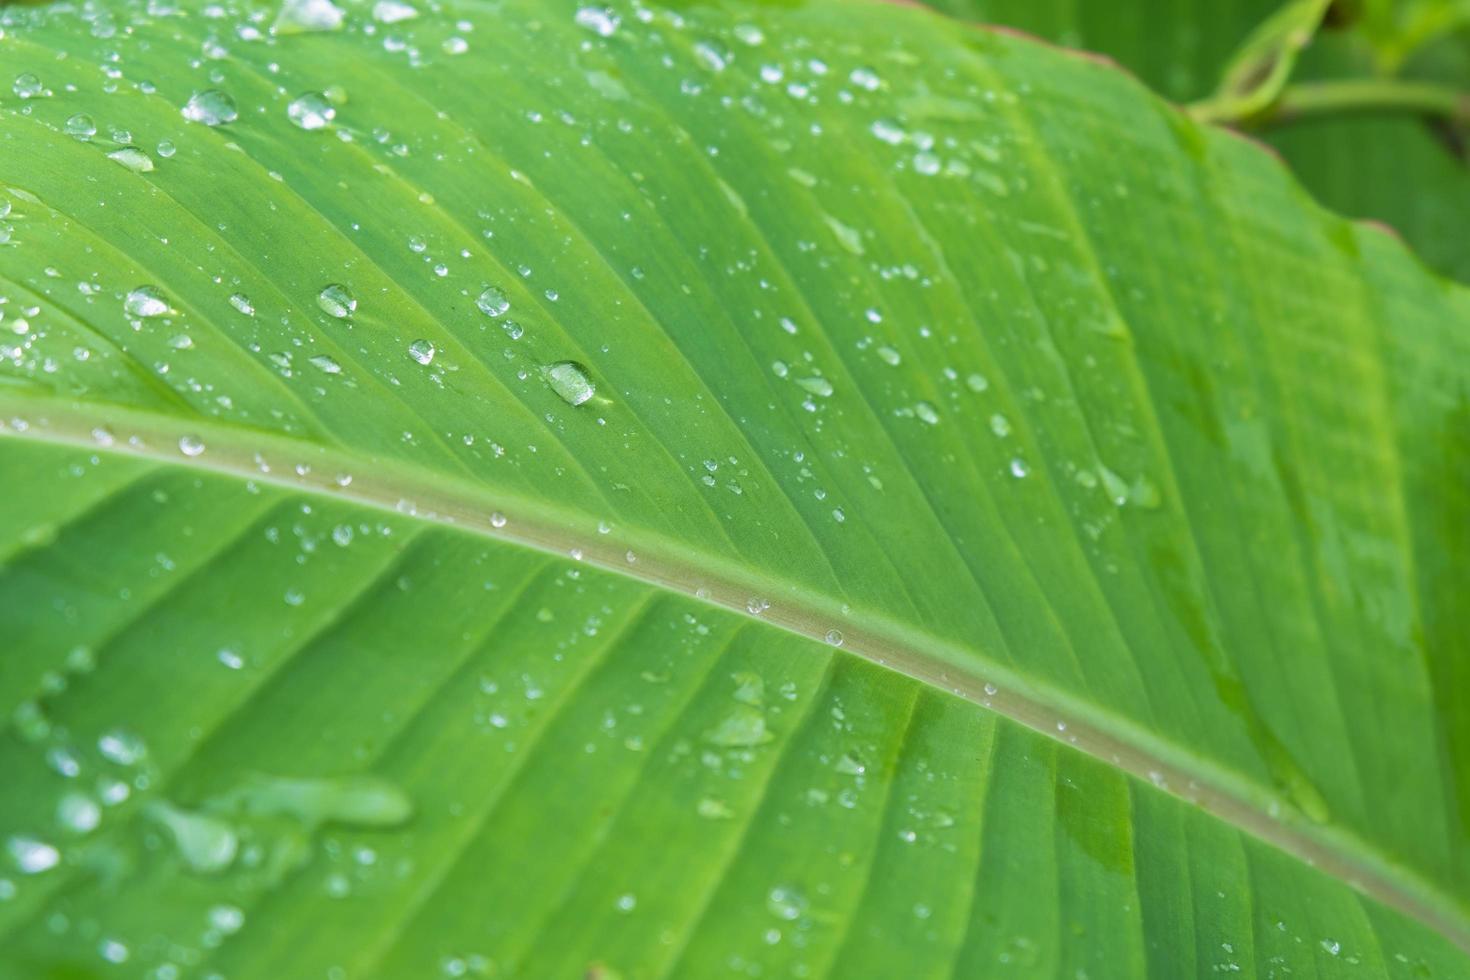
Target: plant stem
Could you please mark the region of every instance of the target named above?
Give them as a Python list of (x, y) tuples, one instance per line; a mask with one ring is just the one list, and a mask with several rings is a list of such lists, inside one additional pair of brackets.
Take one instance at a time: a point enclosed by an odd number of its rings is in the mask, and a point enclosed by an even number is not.
[(1363, 114), (1402, 114), (1424, 116), (1459, 124), (1470, 124), (1470, 92), (1431, 83), (1385, 78), (1363, 78), (1288, 85), (1268, 108), (1258, 114), (1248, 117), (1227, 118), (1217, 111), (1219, 107), (1204, 102), (1196, 106), (1196, 117), (1208, 121), (1240, 124), (1255, 128), (1271, 127), (1304, 120)]

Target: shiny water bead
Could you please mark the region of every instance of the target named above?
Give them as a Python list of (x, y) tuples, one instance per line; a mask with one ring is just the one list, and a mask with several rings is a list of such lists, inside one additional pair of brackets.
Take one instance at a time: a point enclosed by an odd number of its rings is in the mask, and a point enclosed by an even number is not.
[(186, 120), (210, 126), (219, 126), (235, 121), (238, 117), (236, 106), (232, 98), (226, 93), (216, 88), (193, 94), (180, 112)]
[(310, 131), (325, 128), (335, 117), (336, 109), (323, 93), (317, 92), (310, 92), (300, 95), (287, 105), (287, 114), (290, 121), (299, 128)]

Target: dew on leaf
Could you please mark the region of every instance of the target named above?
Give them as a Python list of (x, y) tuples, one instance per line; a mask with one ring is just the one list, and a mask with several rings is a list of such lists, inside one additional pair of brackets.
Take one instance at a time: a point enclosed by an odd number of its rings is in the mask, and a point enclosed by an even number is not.
[(408, 352), (411, 358), (418, 363), (426, 366), (432, 363), (436, 352), (434, 345), (425, 339), (416, 339), (408, 346)]
[(283, 35), (335, 30), (341, 28), (344, 18), (344, 11), (329, 0), (284, 0), (271, 29), (274, 34)]
[(766, 906), (770, 913), (780, 919), (793, 921), (801, 917), (808, 908), (808, 902), (803, 893), (791, 885), (778, 885), (770, 890), (767, 896)]
[(196, 435), (186, 435), (180, 437), (178, 443), (180, 452), (187, 457), (196, 457), (202, 454), (205, 450), (205, 443)]
[(372, 9), (372, 16), (374, 20), (386, 24), (392, 24), (418, 17), (420, 12), (414, 7), (400, 0), (377, 0)]
[(213, 815), (185, 810), (164, 801), (153, 801), (147, 808), (146, 813), (169, 831), (179, 856), (188, 868), (198, 873), (207, 874), (223, 870), (233, 862), (239, 847), (239, 836), (227, 821)]
[(81, 139), (88, 139), (95, 135), (98, 127), (89, 115), (82, 113), (78, 113), (69, 117), (64, 124), (64, 131), (69, 135)]
[(920, 420), (930, 425), (936, 425), (940, 422), (940, 417), (937, 410), (934, 405), (926, 401), (920, 401), (914, 407), (914, 413)]
[(155, 168), (152, 158), (144, 151), (134, 146), (124, 146), (107, 154), (108, 158), (113, 160), (134, 173), (141, 173), (152, 172)]
[(576, 24), (602, 37), (610, 37), (616, 32), (620, 24), (620, 16), (608, 7), (596, 5), (584, 5), (577, 10), (574, 19)]
[(242, 293), (234, 293), (229, 297), (229, 301), (232, 307), (241, 314), (252, 317), (255, 313), (255, 308), (252, 302), (248, 296)]
[(299, 128), (310, 131), (324, 129), (335, 117), (336, 109), (323, 93), (317, 92), (307, 92), (292, 100), (287, 107), (287, 114), (290, 121)]
[(555, 393), (567, 403), (574, 406), (582, 405), (594, 396), (596, 389), (583, 366), (573, 361), (560, 361), (546, 366), (541, 369), (544, 378)]
[(507, 312), (510, 307), (510, 303), (504, 291), (494, 286), (487, 286), (479, 295), (476, 301), (477, 307), (488, 316), (497, 317)]
[(132, 316), (143, 318), (161, 317), (172, 312), (167, 301), (157, 287), (149, 285), (143, 285), (135, 288), (126, 295), (124, 302), (125, 311)]
[(333, 375), (341, 373), (342, 368), (336, 360), (327, 355), (320, 354), (308, 357), (308, 362), (314, 367), (326, 374)]
[(346, 286), (338, 283), (332, 283), (322, 288), (317, 297), (317, 304), (322, 311), (335, 318), (341, 319), (349, 317), (357, 309), (357, 302), (354, 296)]
[(41, 81), (35, 74), (27, 72), (19, 75), (14, 79), (12, 89), (16, 96), (22, 99), (38, 98), (47, 94)]
[(220, 89), (210, 89), (192, 95), (180, 112), (186, 120), (213, 127), (231, 123), (239, 117), (233, 98)]
[(7, 849), (18, 870), (25, 874), (38, 874), (53, 868), (60, 862), (60, 853), (55, 846), (35, 838), (18, 834), (7, 841)]
[(68, 792), (61, 797), (57, 807), (57, 818), (59, 823), (69, 831), (79, 834), (86, 834), (95, 829), (100, 824), (101, 810), (99, 804), (89, 796), (75, 792)]

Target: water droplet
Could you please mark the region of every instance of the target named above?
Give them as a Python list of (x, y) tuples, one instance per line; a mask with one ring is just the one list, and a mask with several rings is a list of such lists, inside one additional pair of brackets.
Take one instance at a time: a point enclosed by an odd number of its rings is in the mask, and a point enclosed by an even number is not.
[(60, 852), (53, 845), (28, 836), (13, 836), (7, 843), (7, 848), (17, 867), (23, 874), (37, 874), (54, 868), (60, 861)]
[(1021, 458), (1013, 458), (1009, 465), (1009, 470), (1012, 476), (1019, 479), (1027, 476), (1029, 471), (1027, 464)]
[(103, 938), (98, 945), (98, 954), (109, 963), (118, 964), (124, 963), (129, 959), (130, 951), (126, 944), (114, 938)]
[(971, 373), (966, 378), (966, 384), (969, 389), (974, 392), (979, 393), (986, 391), (989, 387), (989, 382), (984, 376), (978, 373)]
[(169, 830), (179, 855), (191, 870), (201, 873), (213, 873), (224, 869), (232, 863), (238, 850), (239, 840), (233, 828), (222, 819), (206, 814), (187, 811), (163, 801), (156, 801), (148, 805), (146, 813)]
[(888, 346), (879, 346), (876, 351), (878, 355), (883, 361), (891, 366), (898, 366), (901, 362), (901, 354), (895, 349)]
[(769, 602), (760, 597), (750, 597), (746, 603), (746, 609), (752, 615), (760, 615), (769, 609)]
[(497, 512), (493, 512), (489, 518), (491, 526), (497, 529), (504, 528), (507, 523), (507, 518), (503, 513)]
[(234, 293), (229, 297), (229, 301), (232, 307), (243, 315), (252, 316), (256, 313), (252, 302), (248, 296), (242, 293)]
[(416, 339), (409, 345), (408, 352), (412, 359), (421, 365), (429, 365), (433, 360), (436, 352), (433, 343), (423, 339)]
[(141, 173), (152, 172), (155, 168), (152, 158), (144, 151), (134, 146), (124, 146), (107, 154), (108, 158), (113, 160), (134, 173)]
[(625, 913), (631, 912), (636, 908), (637, 902), (636, 896), (631, 893), (626, 893), (619, 896), (616, 901), (616, 907), (618, 911)]
[(866, 771), (866, 766), (861, 759), (851, 753), (844, 753), (838, 760), (835, 767), (838, 772), (849, 775), (863, 775)]
[(180, 112), (186, 120), (213, 127), (231, 123), (239, 117), (234, 100), (226, 93), (216, 88), (193, 94)]
[(834, 628), (828, 630), (825, 634), (824, 638), (827, 643), (833, 646), (842, 646), (844, 639), (843, 633), (839, 630)]
[(237, 651), (227, 648), (222, 648), (216, 653), (216, 658), (222, 665), (231, 670), (241, 670), (245, 665), (244, 659)]
[(797, 379), (796, 384), (807, 392), (822, 398), (830, 397), (835, 391), (829, 380), (819, 376)]
[(64, 130), (67, 134), (79, 139), (90, 139), (97, 131), (97, 127), (90, 115), (79, 113), (68, 118), (64, 125)]
[(239, 931), (243, 927), (245, 920), (245, 913), (238, 906), (224, 904), (211, 907), (208, 912), (208, 920), (210, 927), (223, 935), (229, 935)]
[(147, 756), (147, 747), (141, 738), (135, 734), (122, 729), (113, 729), (100, 736), (97, 743), (99, 751), (106, 759), (120, 766), (134, 766)]
[(335, 318), (342, 319), (351, 315), (357, 309), (357, 300), (346, 286), (338, 283), (332, 283), (322, 288), (317, 297), (317, 304), (322, 311)]
[(1340, 942), (1330, 939), (1323, 939), (1320, 944), (1323, 950), (1333, 956), (1338, 956), (1341, 950), (1341, 946)]
[(488, 316), (497, 317), (507, 312), (510, 307), (510, 302), (504, 291), (494, 286), (487, 286), (479, 295), (476, 301), (477, 307)]
[(292, 123), (301, 129), (311, 131), (325, 128), (335, 117), (336, 109), (322, 92), (307, 92), (292, 100), (287, 107), (288, 117)]
[(934, 405), (926, 401), (920, 401), (914, 407), (914, 413), (920, 420), (930, 425), (935, 425), (939, 423), (940, 417), (938, 412)]
[(165, 139), (160, 141), (155, 148), (158, 155), (166, 159), (171, 158), (176, 154), (176, 146), (169, 140)]
[(996, 686), (992, 683), (985, 683), (983, 686), (983, 692), (988, 697), (992, 697), (996, 695), (998, 690)]
[(12, 87), (16, 96), (22, 99), (38, 98), (47, 94), (42, 82), (34, 73), (22, 73), (15, 78)]
[(1001, 438), (1007, 437), (1012, 430), (1008, 419), (1003, 415), (999, 413), (995, 413), (990, 416), (989, 422), (990, 428), (994, 435)]
[(542, 374), (554, 392), (564, 401), (573, 406), (582, 405), (593, 397), (596, 391), (595, 386), (588, 377), (585, 368), (573, 361), (561, 361), (542, 367)]
[(130, 291), (125, 298), (124, 305), (125, 310), (129, 315), (142, 318), (160, 317), (172, 312), (168, 303), (158, 288), (150, 285), (142, 285)]
[(95, 829), (100, 824), (101, 810), (99, 804), (92, 798), (81, 793), (67, 792), (59, 801), (57, 811), (58, 821), (71, 832), (85, 835)]
[(341, 28), (345, 12), (329, 0), (284, 0), (272, 27), (272, 33), (279, 35), (335, 30)]
[(795, 887), (787, 885), (778, 885), (769, 891), (766, 904), (768, 911), (778, 918), (789, 921), (793, 921), (801, 917), (808, 908), (808, 902), (804, 895)]
[(420, 15), (418, 10), (412, 6), (399, 0), (377, 0), (372, 9), (372, 17), (380, 23), (391, 24), (415, 18)]
[(620, 17), (615, 11), (603, 6), (586, 5), (579, 8), (576, 13), (574, 20), (577, 25), (593, 32), (602, 37), (610, 37), (616, 32), (620, 23)]
[(341, 373), (341, 366), (336, 360), (327, 355), (313, 355), (308, 360), (309, 363), (324, 373), (331, 375), (335, 375)]
[(840, 245), (851, 254), (861, 257), (865, 251), (861, 233), (856, 229), (844, 223), (831, 215), (824, 215), (825, 221)]
[(711, 797), (702, 797), (697, 804), (697, 814), (704, 819), (730, 819), (734, 814), (730, 807), (722, 800)]
[(196, 457), (202, 454), (206, 448), (204, 442), (198, 437), (194, 435), (185, 435), (180, 437), (178, 444), (181, 453), (187, 457)]

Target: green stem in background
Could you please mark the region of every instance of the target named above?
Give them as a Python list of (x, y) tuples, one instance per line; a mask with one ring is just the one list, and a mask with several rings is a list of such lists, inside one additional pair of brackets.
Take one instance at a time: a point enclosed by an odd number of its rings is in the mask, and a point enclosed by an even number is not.
[(1265, 128), (1309, 119), (1369, 114), (1412, 115), (1438, 119), (1457, 124), (1470, 124), (1470, 92), (1432, 83), (1386, 78), (1362, 78), (1287, 85), (1272, 103), (1259, 112), (1237, 113), (1237, 106), (1208, 99), (1190, 107), (1190, 114), (1198, 121), (1241, 125), (1253, 128)]

